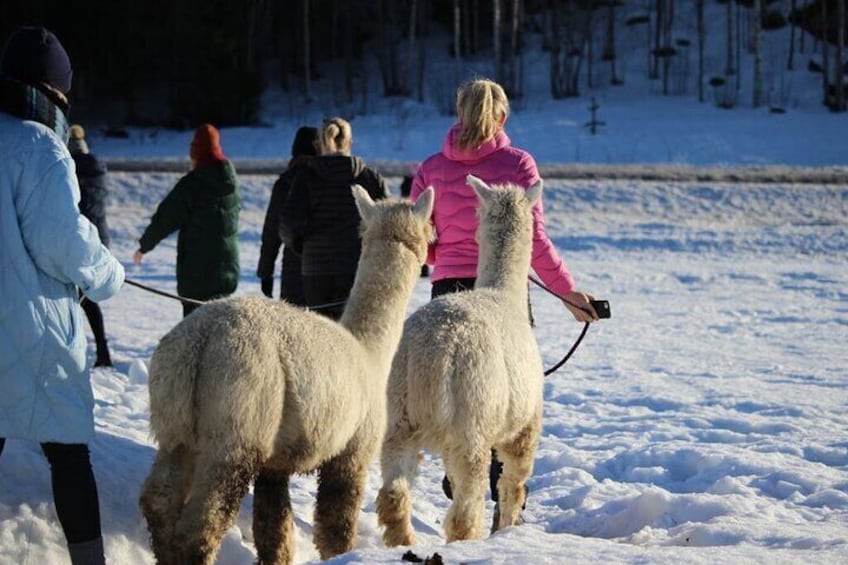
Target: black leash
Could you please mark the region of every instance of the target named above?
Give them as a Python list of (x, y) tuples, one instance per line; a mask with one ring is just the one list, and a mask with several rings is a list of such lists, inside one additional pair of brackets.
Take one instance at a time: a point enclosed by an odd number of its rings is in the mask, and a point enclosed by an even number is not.
[(162, 291), (146, 285), (137, 282), (129, 278), (125, 278), (124, 282), (128, 284), (155, 294), (166, 297), (178, 300), (182, 302), (199, 305), (201, 305), (206, 302), (194, 299), (180, 296)]
[[(582, 330), (579, 336), (572, 346), (563, 358), (550, 368), (544, 371), (544, 375), (547, 376), (558, 370), (561, 367), (570, 359), (582, 341), (586, 334), (590, 324), (589, 322), (585, 322)], [(583, 307), (565, 299), (548, 288), (540, 281), (533, 276), (528, 276), (529, 280), (550, 294), (576, 308), (585, 312), (590, 313), (588, 310)]]
[[(125, 283), (158, 295), (178, 300), (182, 302), (199, 305), (205, 304), (205, 301), (185, 297), (159, 290), (149, 286), (140, 283), (129, 278), (125, 278)], [(331, 308), (346, 304), (346, 300), (334, 302), (305, 308), (308, 310), (319, 310)]]
[[(205, 304), (204, 301), (183, 297), (156, 289), (125, 277), (125, 283), (158, 295), (178, 300), (182, 302), (199, 305)], [(563, 358), (550, 368), (543, 372), (546, 377), (561, 368), (572, 356), (584, 338), (588, 330), (590, 323), (586, 321), (582, 330), (579, 336), (572, 346)], [(531, 275), (529, 280), (550, 294), (574, 307), (589, 313), (588, 310), (561, 297), (552, 291), (537, 279)], [(347, 301), (340, 301), (306, 308), (309, 310), (319, 310), (343, 305)]]

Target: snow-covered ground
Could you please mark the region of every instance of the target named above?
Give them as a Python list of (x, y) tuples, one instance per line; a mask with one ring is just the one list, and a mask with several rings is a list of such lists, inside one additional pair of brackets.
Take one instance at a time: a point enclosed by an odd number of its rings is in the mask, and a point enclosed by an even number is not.
[[(819, 79), (806, 73), (807, 52), (795, 72), (774, 77), (787, 85), (784, 115), (750, 107), (749, 91), (742, 90), (738, 108), (726, 111), (688, 96), (660, 97), (634, 62), (622, 67), (624, 87), (597, 89), (598, 117), (606, 123), (595, 136), (582, 125), (589, 120), (587, 99), (547, 100), (547, 54), (527, 54), (528, 99), (516, 104), (506, 127), (515, 144), (530, 150), (544, 170), (610, 164), (652, 168), (653, 181), (549, 178), (544, 195), (548, 231), (583, 289), (611, 302), (613, 318), (594, 324), (570, 363), (546, 379), (544, 425), (523, 524), (479, 541), (444, 544), (442, 523), (448, 504), (439, 487), (443, 472), (437, 455), (426, 454), (414, 492), (414, 523), (420, 544), (412, 549), (422, 557), (438, 552), (447, 563), (848, 563), (848, 189), (831, 179), (846, 178), (846, 115), (833, 115), (820, 105)], [(116, 565), (152, 563), (145, 525), (136, 500), (157, 448), (150, 439), (146, 365), (160, 337), (182, 318), (179, 303), (127, 286), (103, 307), (115, 368), (94, 370), (97, 434), (92, 450), (101, 501), (107, 558)], [(286, 159), (295, 129), (331, 113), (353, 116), (354, 152), (373, 162), (413, 163), (438, 150), (452, 118), (437, 114), (431, 105), (373, 97), (368, 115), (347, 113), (321, 98), (306, 106), (269, 89), (262, 114), (269, 127), (222, 129), (224, 151), (237, 160)], [(37, 445), (11, 440), (0, 458), (0, 565), (68, 563), (63, 537), (53, 509), (48, 467)], [(136, 268), (130, 258), (154, 208), (179, 177), (175, 172), (114, 172), (108, 213), (114, 250), (131, 279), (174, 292), (175, 237), (165, 240)], [(185, 160), (191, 133), (136, 128), (127, 139), (104, 139), (96, 124), (86, 124), (92, 151), (115, 162), (128, 159)], [(241, 219), (242, 280), (237, 294), (260, 295), (255, 273), (263, 215), (274, 176), (241, 174), (244, 203)], [(531, 288), (537, 335), (546, 367), (559, 360), (581, 330), (553, 297)], [(356, 550), (330, 561), (337, 564), (399, 563), (404, 550), (383, 547), (373, 504), (381, 481), (376, 463), (368, 476)], [(320, 561), (311, 539), (315, 477), (299, 477), (291, 483), (297, 530), (297, 563)], [(250, 527), (252, 496), (248, 494), (236, 525), (225, 537), (217, 564), (242, 565), (255, 560)], [(777, 183), (732, 183), (738, 166), (780, 166)], [(691, 182), (674, 182), (683, 166), (711, 167)], [(409, 311), (428, 301), (430, 283), (420, 280)], [(772, 70), (781, 68), (785, 53), (772, 50), (766, 60)], [(802, 184), (791, 182), (802, 170), (824, 180)], [(720, 61), (721, 34), (715, 32), (712, 62)], [(785, 45), (784, 35), (769, 41), (769, 46)], [(442, 80), (436, 70), (428, 69), (428, 80)], [(622, 35), (622, 50), (637, 38)], [(490, 74), (482, 63), (476, 73)]]
[[(550, 181), (544, 193), (548, 230), (584, 290), (611, 301), (613, 318), (594, 324), (570, 363), (546, 379), (544, 425), (523, 526), (507, 529), (485, 540), (444, 545), (442, 522), (449, 502), (441, 492), (442, 469), (437, 455), (427, 454), (414, 490), (414, 523), (420, 544), (412, 549), (422, 557), (438, 552), (449, 563), (716, 563), (835, 563), (848, 561), (848, 354), (848, 271), (848, 189), (824, 185), (685, 184), (623, 181)], [(149, 437), (145, 366), (159, 338), (181, 318), (179, 303), (127, 286), (103, 306), (116, 368), (95, 370), (97, 437), (91, 449), (100, 492), (107, 555), (112, 564), (152, 563), (145, 526), (137, 505), (138, 493), (157, 449)], [(10, 440), (0, 460), (0, 564), (66, 563), (67, 557), (53, 507), (47, 466), (37, 445)], [(172, 173), (114, 173), (109, 213), (114, 253), (126, 264), (129, 278), (174, 292), (175, 239), (165, 240), (140, 267), (131, 266), (130, 256), (154, 206), (179, 177)], [(264, 209), (273, 177), (245, 175), (241, 233), (243, 277), (238, 294), (260, 294), (254, 274)], [(581, 329), (553, 298), (534, 288), (531, 294), (545, 366), (557, 362)], [(369, 474), (356, 550), (331, 563), (399, 563), (405, 549), (387, 549), (382, 544), (374, 507), (380, 476), (376, 463)], [(301, 477), (291, 483), (297, 528), (297, 563), (319, 561), (311, 539), (315, 477)], [(250, 530), (252, 495), (246, 497), (236, 526), (227, 533), (217, 562), (222, 565), (245, 565), (255, 559)], [(421, 279), (409, 310), (428, 301), (429, 283)]]

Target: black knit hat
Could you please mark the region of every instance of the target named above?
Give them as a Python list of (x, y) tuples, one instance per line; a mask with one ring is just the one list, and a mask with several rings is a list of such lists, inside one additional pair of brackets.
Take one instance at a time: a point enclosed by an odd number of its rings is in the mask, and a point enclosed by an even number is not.
[(12, 79), (34, 86), (45, 83), (64, 93), (68, 93), (71, 89), (72, 77), (72, 67), (67, 53), (58, 39), (53, 33), (43, 27), (20, 27), (7, 39), (0, 57), (0, 73)]
[(314, 156), (318, 154), (316, 146), (318, 139), (318, 132), (317, 128), (304, 126), (299, 128), (295, 136), (292, 146), (291, 153), (292, 157), (309, 156)]

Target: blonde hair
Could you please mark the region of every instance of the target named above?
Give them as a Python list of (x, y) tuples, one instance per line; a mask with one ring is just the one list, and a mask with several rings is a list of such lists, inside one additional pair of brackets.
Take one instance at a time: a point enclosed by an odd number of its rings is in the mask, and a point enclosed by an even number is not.
[(487, 79), (476, 79), (465, 83), (458, 89), (456, 104), (457, 115), (462, 126), (462, 130), (459, 140), (459, 148), (464, 149), (474, 147), (485, 141), (494, 137), (503, 122), (509, 114), (509, 103), (505, 92), (501, 86), (495, 82)]
[(322, 155), (337, 153), (349, 155), (352, 141), (352, 131), (349, 122), (339, 117), (333, 117), (324, 120), (320, 133), (320, 143)]

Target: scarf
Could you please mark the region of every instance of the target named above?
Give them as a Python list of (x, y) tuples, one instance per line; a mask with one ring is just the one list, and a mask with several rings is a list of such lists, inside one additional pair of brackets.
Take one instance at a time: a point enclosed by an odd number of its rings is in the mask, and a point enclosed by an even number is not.
[(49, 128), (61, 139), (63, 143), (67, 143), (69, 135), (69, 126), (66, 114), (67, 108), (63, 109), (52, 99), (42, 91), (28, 84), (0, 75), (0, 111), (24, 120), (31, 120), (42, 124)]

